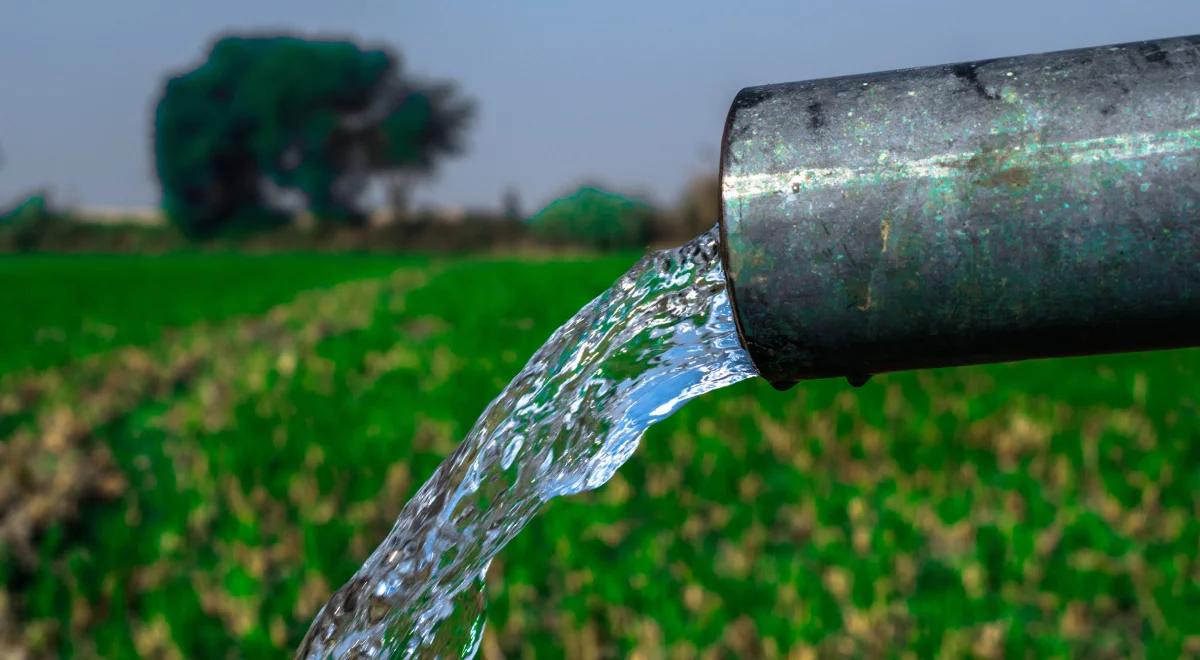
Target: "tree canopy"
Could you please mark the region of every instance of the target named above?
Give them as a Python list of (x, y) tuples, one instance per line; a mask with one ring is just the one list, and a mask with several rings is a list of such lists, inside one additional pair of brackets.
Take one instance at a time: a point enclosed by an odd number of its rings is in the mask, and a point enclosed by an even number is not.
[(403, 73), (399, 56), (384, 48), (363, 48), (349, 41), (315, 40), (284, 36), (232, 36), (217, 40), (202, 65), (167, 80), (155, 114), (155, 157), (166, 213), (186, 234), (202, 236), (237, 227), (255, 227), (280, 222), (294, 212), (307, 208), (321, 221), (362, 221), (362, 197), (373, 177), (388, 176), (405, 182), (431, 171), (441, 157), (458, 152), (473, 108), (452, 83), (416, 81)]
[(584, 244), (599, 249), (634, 248), (643, 247), (649, 241), (655, 210), (647, 203), (593, 186), (582, 186), (573, 193), (553, 201), (529, 219), (530, 228), (538, 235), (552, 241)]

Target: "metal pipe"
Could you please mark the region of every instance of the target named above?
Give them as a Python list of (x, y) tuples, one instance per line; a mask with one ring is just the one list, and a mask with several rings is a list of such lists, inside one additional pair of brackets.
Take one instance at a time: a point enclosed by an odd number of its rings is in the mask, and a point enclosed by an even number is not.
[(1034, 358), (1200, 345), (1200, 40), (1198, 36), (748, 88), (737, 94), (727, 120), (721, 156), (723, 257), (740, 334), (761, 374), (782, 390), (802, 379), (843, 376), (856, 383), (886, 371)]

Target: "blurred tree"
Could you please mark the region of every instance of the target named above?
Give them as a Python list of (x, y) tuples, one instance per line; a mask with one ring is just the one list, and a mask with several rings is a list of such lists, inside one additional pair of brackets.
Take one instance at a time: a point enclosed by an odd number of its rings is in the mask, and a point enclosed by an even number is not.
[(592, 186), (583, 186), (572, 194), (553, 201), (529, 219), (530, 226), (535, 233), (548, 240), (559, 242), (578, 243), (601, 249), (630, 248), (644, 247), (648, 241), (655, 215), (653, 207), (644, 202)]
[(30, 194), (9, 209), (0, 209), (0, 249), (14, 249), (21, 252), (33, 250), (43, 241), (53, 217), (47, 201), (49, 195), (44, 189)]
[(678, 236), (672, 236), (677, 240), (687, 240), (706, 231), (717, 223), (720, 213), (720, 181), (718, 176), (706, 175), (692, 180), (683, 194), (676, 216)]
[(47, 194), (43, 191), (38, 191), (27, 196), (8, 209), (0, 209), (0, 222), (14, 221), (28, 218), (41, 217), (47, 215)]
[(504, 192), (502, 196), (502, 213), (505, 218), (511, 220), (518, 220), (523, 218), (522, 208), (518, 191), (513, 187), (508, 187)]
[(155, 117), (156, 164), (166, 213), (188, 235), (203, 236), (225, 229), (276, 224), (306, 207), (321, 221), (364, 222), (361, 197), (373, 177), (383, 177), (394, 186), (401, 180), (407, 185), (431, 171), (440, 157), (458, 152), (473, 108), (451, 83), (416, 82), (402, 73), (399, 55), (384, 49), (366, 49), (347, 41), (312, 40), (286, 36), (232, 37), (217, 40), (203, 65), (167, 80)]

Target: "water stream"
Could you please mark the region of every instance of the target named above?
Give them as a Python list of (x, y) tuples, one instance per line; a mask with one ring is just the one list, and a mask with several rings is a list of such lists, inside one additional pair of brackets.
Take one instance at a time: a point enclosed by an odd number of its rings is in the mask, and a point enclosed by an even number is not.
[(356, 573), (320, 610), (297, 654), (298, 658), (357, 657), (471, 657), (477, 650), (483, 633), (483, 579), (490, 561), (551, 498), (595, 488), (605, 483), (633, 453), (644, 431), (694, 397), (755, 375), (750, 359), (739, 343), (726, 291), (715, 228), (682, 247), (648, 255), (553, 334), (498, 397), (485, 410), (465, 439), (403, 508), (392, 530)]

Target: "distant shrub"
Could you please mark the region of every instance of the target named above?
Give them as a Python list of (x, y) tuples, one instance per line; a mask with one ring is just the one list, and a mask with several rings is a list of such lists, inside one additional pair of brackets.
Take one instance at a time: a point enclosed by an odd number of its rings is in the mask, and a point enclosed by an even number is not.
[(45, 194), (32, 194), (8, 210), (0, 210), (0, 223), (4, 223), (13, 222), (25, 219), (41, 217), (47, 215), (47, 204)]
[(0, 211), (0, 250), (25, 252), (35, 249), (46, 232), (47, 224), (53, 219), (44, 194), (38, 193), (29, 196), (8, 210)]
[(706, 231), (716, 224), (720, 215), (721, 195), (720, 179), (714, 174), (693, 179), (686, 188), (675, 215), (676, 224), (675, 229), (676, 233), (671, 237), (681, 240), (687, 240)]
[(581, 244), (600, 249), (613, 249), (642, 247), (648, 242), (654, 219), (654, 209), (647, 203), (599, 188), (584, 186), (571, 194), (553, 201), (529, 219), (530, 228), (540, 238), (553, 242)]

